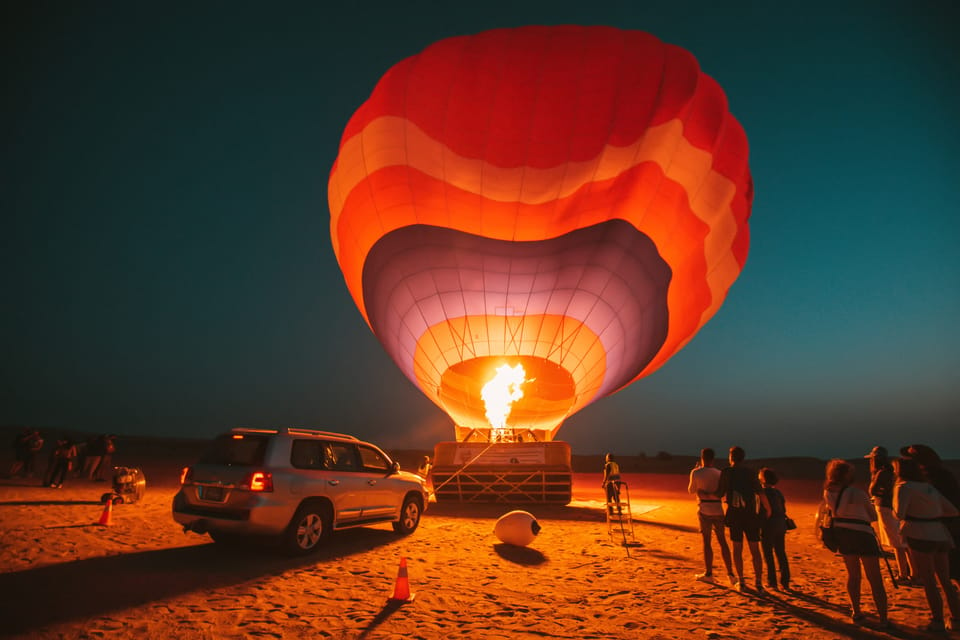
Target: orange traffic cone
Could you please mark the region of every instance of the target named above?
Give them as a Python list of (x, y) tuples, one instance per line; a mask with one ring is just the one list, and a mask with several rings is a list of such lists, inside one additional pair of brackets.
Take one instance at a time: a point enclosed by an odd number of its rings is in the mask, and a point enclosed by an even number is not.
[(398, 575), (393, 596), (387, 602), (400, 604), (414, 601), (415, 594), (411, 594), (409, 587), (406, 559), (401, 557), (399, 568)]
[(100, 526), (112, 526), (112, 508), (113, 500), (108, 498), (104, 510), (97, 524)]

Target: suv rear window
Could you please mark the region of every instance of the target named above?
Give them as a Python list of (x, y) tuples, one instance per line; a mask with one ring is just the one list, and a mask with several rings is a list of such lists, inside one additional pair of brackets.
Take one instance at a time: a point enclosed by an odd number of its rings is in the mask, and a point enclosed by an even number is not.
[(241, 466), (257, 466), (262, 465), (269, 438), (267, 435), (230, 434), (224, 434), (217, 437), (201, 458), (200, 463)]
[(291, 463), (294, 468), (307, 469), (329, 469), (333, 465), (326, 459), (322, 442), (315, 440), (294, 440), (292, 446), (291, 459)]

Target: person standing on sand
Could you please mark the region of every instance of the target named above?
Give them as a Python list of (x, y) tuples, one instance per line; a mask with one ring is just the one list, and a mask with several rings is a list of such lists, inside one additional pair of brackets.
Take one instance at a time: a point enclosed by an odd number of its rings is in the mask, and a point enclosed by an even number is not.
[(882, 546), (893, 549), (898, 567), (897, 585), (914, 585), (907, 547), (900, 534), (900, 524), (893, 510), (894, 480), (894, 471), (888, 456), (887, 448), (876, 446), (864, 457), (870, 460), (871, 480), (868, 491), (872, 499), (877, 516), (877, 528)]
[(116, 435), (112, 434), (108, 434), (104, 436), (102, 453), (100, 461), (95, 470), (94, 480), (99, 481), (103, 481), (107, 480), (104, 476), (105, 472), (109, 473), (111, 478), (113, 473), (112, 458), (116, 450)]
[[(897, 480), (894, 490), (893, 504), (896, 515), (901, 522), (901, 531), (908, 545), (915, 576), (922, 584), (931, 614), (931, 621), (923, 630), (932, 632), (940, 632), (946, 629), (960, 631), (960, 596), (950, 577), (949, 552), (955, 547), (952, 537), (942, 519), (957, 516), (958, 510), (926, 479), (915, 459), (905, 458), (893, 462)], [(937, 587), (938, 580), (945, 594), (951, 617), (949, 625), (944, 625), (943, 600)]]
[(733, 559), (737, 576), (736, 589), (744, 591), (743, 540), (745, 536), (749, 548), (755, 576), (755, 587), (758, 592), (763, 592), (762, 573), (762, 558), (759, 546), (761, 521), (758, 510), (759, 505), (763, 506), (766, 513), (770, 514), (770, 507), (760, 485), (756, 472), (743, 464), (746, 454), (740, 446), (732, 446), (729, 452), (730, 466), (722, 470), (716, 495), (724, 498), (727, 504), (725, 523), (730, 530), (730, 536), (733, 546)]
[(72, 461), (76, 458), (76, 447), (68, 438), (64, 437), (58, 440), (52, 454), (52, 459), (53, 465), (48, 478), (48, 486), (52, 488), (62, 488), (64, 482), (70, 470)]
[(82, 463), (81, 476), (86, 479), (93, 480), (96, 472), (101, 462), (102, 457), (105, 451), (105, 438), (102, 434), (101, 436), (93, 437), (87, 439), (85, 452)]
[(771, 589), (777, 590), (777, 565), (775, 565), (775, 557), (780, 571), (780, 586), (785, 591), (790, 591), (790, 572), (788, 559), (785, 551), (786, 525), (787, 521), (785, 499), (781, 491), (775, 488), (779, 478), (773, 469), (765, 467), (760, 470), (758, 477), (771, 510), (762, 518), (761, 533), (761, 545), (767, 568), (767, 586)]
[(823, 500), (825, 510), (831, 514), (839, 552), (842, 556), (848, 576), (846, 585), (851, 607), (851, 619), (854, 624), (860, 624), (866, 617), (860, 608), (861, 586), (861, 565), (870, 585), (881, 628), (889, 628), (887, 596), (883, 582), (879, 560), (881, 552), (871, 523), (877, 516), (869, 497), (865, 491), (853, 485), (855, 468), (845, 460), (833, 459), (826, 466)]
[[(905, 448), (904, 457), (909, 457), (917, 462), (925, 479), (934, 487), (955, 507), (960, 511), (960, 484), (951, 471), (944, 466), (940, 457), (930, 446), (919, 444), (915, 444)], [(943, 521), (951, 535), (955, 547), (949, 552), (950, 568), (950, 575), (953, 580), (960, 582), (960, 516), (945, 517)]]
[(13, 444), (15, 460), (9, 471), (9, 477), (13, 478), (22, 473), (27, 478), (33, 477), (36, 465), (36, 459), (45, 442), (36, 428), (27, 428), (17, 435)]
[(605, 463), (603, 473), (602, 487), (605, 488), (609, 515), (614, 515), (614, 505), (616, 505), (616, 513), (621, 514), (620, 499), (620, 485), (621, 479), (619, 466), (612, 453), (607, 453), (605, 457)]
[(736, 581), (731, 564), (731, 556), (724, 530), (724, 514), (721, 500), (715, 495), (719, 484), (721, 471), (713, 466), (716, 452), (711, 448), (703, 448), (699, 460), (690, 474), (687, 492), (698, 497), (698, 519), (702, 537), (705, 572), (697, 575), (695, 579), (706, 582), (714, 582), (713, 571), (713, 552), (711, 544), (711, 533), (715, 534), (731, 585), (736, 587)]

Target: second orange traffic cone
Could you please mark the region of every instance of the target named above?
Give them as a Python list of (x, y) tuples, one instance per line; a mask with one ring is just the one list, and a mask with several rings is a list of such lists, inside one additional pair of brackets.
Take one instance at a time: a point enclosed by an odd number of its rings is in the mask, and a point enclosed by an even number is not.
[(387, 601), (391, 603), (401, 604), (413, 601), (415, 595), (410, 592), (406, 560), (405, 558), (401, 558), (397, 579), (393, 596)]
[(113, 502), (112, 499), (108, 499), (105, 506), (104, 510), (97, 524), (100, 526), (112, 526), (112, 506)]

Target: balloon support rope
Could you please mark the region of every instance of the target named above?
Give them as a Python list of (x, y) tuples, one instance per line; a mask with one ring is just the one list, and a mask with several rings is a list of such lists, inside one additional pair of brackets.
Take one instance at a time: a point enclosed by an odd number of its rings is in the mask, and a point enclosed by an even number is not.
[(448, 478), (438, 486), (434, 487), (429, 496), (435, 498), (437, 491), (442, 488), (463, 472), (465, 469), (479, 458), (496, 443), (492, 442), (488, 444), (488, 446), (458, 469)]

